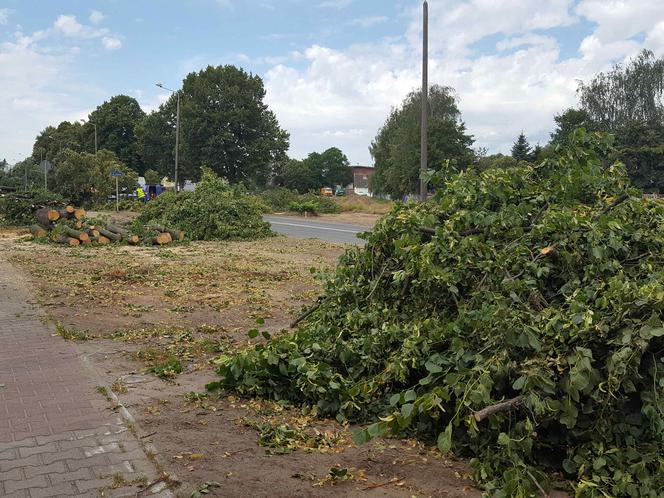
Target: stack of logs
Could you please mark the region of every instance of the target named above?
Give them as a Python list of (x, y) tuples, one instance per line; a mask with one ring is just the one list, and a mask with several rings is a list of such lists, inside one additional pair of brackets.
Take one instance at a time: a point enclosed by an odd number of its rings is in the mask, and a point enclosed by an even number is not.
[[(87, 212), (83, 209), (78, 209), (71, 205), (68, 205), (62, 209), (57, 209), (50, 207), (40, 208), (34, 213), (37, 223), (31, 226), (31, 233), (36, 238), (49, 238), (57, 243), (71, 246), (88, 245), (106, 245), (116, 242), (123, 242), (133, 246), (142, 243), (141, 238), (124, 228), (111, 224), (103, 226), (86, 223), (84, 218)], [(153, 245), (165, 245), (175, 241), (183, 241), (185, 236), (184, 232), (177, 230), (173, 230), (157, 225), (150, 225), (150, 229), (156, 231), (158, 235), (145, 238), (143, 242)], [(68, 220), (67, 224), (61, 223)], [(58, 231), (52, 231), (57, 227)]]

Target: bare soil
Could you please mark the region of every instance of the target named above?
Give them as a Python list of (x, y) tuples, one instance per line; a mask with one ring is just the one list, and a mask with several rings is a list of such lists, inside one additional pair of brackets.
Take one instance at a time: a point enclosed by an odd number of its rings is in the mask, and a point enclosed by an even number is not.
[[(209, 496), (239, 497), (250, 496), (386, 496), (390, 497), (481, 496), (469, 481), (467, 463), (448, 459), (420, 442), (385, 438), (357, 448), (350, 439), (350, 429), (334, 421), (309, 418), (298, 409), (263, 400), (241, 399), (229, 393), (205, 393), (205, 384), (216, 379), (214, 358), (252, 343), (245, 333), (262, 317), (267, 329), (278, 334), (320, 291), (320, 283), (309, 270), (313, 267), (325, 272), (333, 269), (344, 246), (279, 237), (256, 242), (232, 243), (192, 243), (160, 249), (123, 247), (73, 248), (33, 243), (24, 232), (5, 230), (0, 231), (0, 253), (20, 268), (63, 337), (85, 339), (77, 344), (83, 354), (90, 360), (136, 420), (137, 436), (157, 450), (164, 472), (174, 476), (176, 495), (188, 497), (208, 484)], [(167, 371), (159, 378), (152, 370), (174, 360), (184, 368), (181, 374)]]

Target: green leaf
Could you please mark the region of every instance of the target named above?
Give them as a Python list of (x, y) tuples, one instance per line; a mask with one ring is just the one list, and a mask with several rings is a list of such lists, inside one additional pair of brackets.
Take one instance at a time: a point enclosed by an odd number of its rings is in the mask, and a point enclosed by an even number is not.
[(437, 440), (437, 444), (438, 448), (441, 452), (445, 454), (450, 453), (452, 446), (452, 433), (453, 427), (451, 421), (446, 428), (444, 432), (440, 433)]
[(264, 318), (258, 318), (256, 321), (256, 323), (260, 326), (264, 325), (265, 323), (265, 322)]
[(401, 406), (401, 415), (405, 418), (410, 418), (413, 412), (414, 406), (412, 403), (408, 403)]
[(410, 402), (414, 401), (417, 397), (417, 395), (415, 391), (413, 390), (409, 390), (405, 393), (404, 397), (404, 401), (406, 402)]
[(396, 406), (399, 402), (401, 398), (401, 394), (399, 393), (395, 394), (390, 397), (390, 405), (392, 406)]
[(433, 374), (439, 373), (443, 371), (442, 367), (441, 366), (430, 361), (429, 361), (425, 363), (425, 367), (427, 371)]
[(259, 336), (259, 331), (256, 329), (251, 329), (253, 330), (248, 330), (250, 331), (246, 334), (250, 337), (249, 338), (253, 339)]
[(525, 385), (527, 380), (527, 376), (521, 376), (513, 383), (512, 388), (519, 391), (522, 390)]
[(267, 331), (263, 331), (262, 334), (263, 337), (268, 340), (271, 339), (271, 334)]

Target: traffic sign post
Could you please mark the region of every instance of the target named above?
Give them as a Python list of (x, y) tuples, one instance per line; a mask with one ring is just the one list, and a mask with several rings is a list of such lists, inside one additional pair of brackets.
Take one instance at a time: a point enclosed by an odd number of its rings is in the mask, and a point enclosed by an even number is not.
[(120, 171), (115, 170), (111, 174), (112, 177), (115, 177), (116, 185), (116, 212), (119, 212), (119, 178), (124, 174)]

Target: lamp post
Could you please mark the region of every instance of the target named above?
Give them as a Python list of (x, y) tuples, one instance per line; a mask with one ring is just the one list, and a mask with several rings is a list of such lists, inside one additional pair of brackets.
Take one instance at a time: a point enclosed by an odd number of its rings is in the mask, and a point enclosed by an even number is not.
[(176, 133), (175, 156), (175, 170), (174, 174), (175, 188), (176, 195), (179, 191), (178, 176), (179, 149), (180, 120), (180, 91), (175, 91), (166, 87), (161, 83), (156, 83), (156, 86), (165, 90), (169, 91), (177, 96), (176, 119)]
[(427, 198), (427, 183), (424, 177), (428, 168), (428, 2), (424, 0), (423, 7), (423, 50), (422, 73), (422, 97), (421, 136), (421, 153), (420, 176), (420, 198), (421, 202), (425, 202)]

